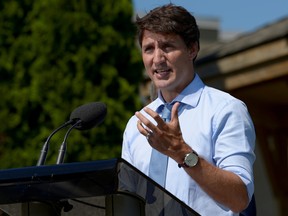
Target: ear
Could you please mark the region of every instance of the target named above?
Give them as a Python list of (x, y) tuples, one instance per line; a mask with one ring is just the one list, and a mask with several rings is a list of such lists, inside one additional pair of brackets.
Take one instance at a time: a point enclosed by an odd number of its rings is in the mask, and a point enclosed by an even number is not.
[(188, 48), (189, 56), (190, 59), (193, 60), (195, 59), (199, 51), (199, 49), (198, 42), (193, 42), (195, 43), (192, 43), (190, 48)]

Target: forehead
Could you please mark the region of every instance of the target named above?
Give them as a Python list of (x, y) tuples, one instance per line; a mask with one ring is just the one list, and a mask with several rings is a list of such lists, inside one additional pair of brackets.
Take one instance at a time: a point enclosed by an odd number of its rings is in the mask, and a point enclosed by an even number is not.
[(181, 41), (182, 43), (182, 39), (179, 35), (175, 34), (169, 34), (157, 33), (146, 30), (145, 30), (143, 34), (142, 41), (142, 45), (148, 44), (151, 43), (156, 43), (154, 42), (161, 43), (176, 43)]

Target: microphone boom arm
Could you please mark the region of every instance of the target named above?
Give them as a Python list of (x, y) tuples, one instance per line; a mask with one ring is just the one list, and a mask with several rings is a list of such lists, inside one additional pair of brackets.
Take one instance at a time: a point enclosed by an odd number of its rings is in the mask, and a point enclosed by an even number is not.
[(64, 161), (64, 159), (67, 147), (67, 139), (69, 135), (72, 130), (73, 129), (83, 121), (81, 120), (79, 120), (69, 128), (66, 133), (63, 141), (59, 150), (58, 158), (57, 159), (57, 163), (55, 164), (62, 164)]
[(44, 165), (46, 160), (47, 154), (49, 147), (49, 142), (53, 135), (63, 128), (69, 125), (74, 121), (72, 120), (70, 120), (68, 121), (53, 131), (49, 136), (43, 146), (41, 152), (40, 156), (37, 163), (37, 166), (41, 166)]

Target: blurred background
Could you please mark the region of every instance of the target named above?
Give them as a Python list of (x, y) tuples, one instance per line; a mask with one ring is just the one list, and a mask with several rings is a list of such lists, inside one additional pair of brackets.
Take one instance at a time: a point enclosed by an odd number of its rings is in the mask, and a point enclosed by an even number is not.
[[(201, 48), (196, 65), (196, 70), (207, 84), (226, 91), (242, 100), (246, 103), (255, 124), (257, 136), (255, 172), (255, 192), (258, 214), (262, 216), (281, 216), (288, 215), (288, 124), (288, 0), (243, 1), (237, 2), (225, 0), (219, 2), (178, 0), (170, 1), (161, 0), (157, 1), (125, 0), (76, 0), (1, 0), (0, 5), (0, 165), (1, 169), (36, 165), (43, 144), (51, 132), (69, 119), (70, 114), (76, 107), (89, 102), (100, 101), (106, 104), (108, 113), (103, 123), (95, 128), (85, 131), (73, 130), (67, 141), (68, 146), (65, 162), (97, 160), (120, 157), (123, 131), (127, 122), (134, 112), (150, 101), (151, 85), (145, 74), (139, 48), (136, 41), (134, 21), (136, 13), (141, 16), (156, 6), (171, 2), (183, 6), (197, 18), (201, 34)], [(55, 164), (59, 149), (65, 135), (65, 130), (56, 134), (51, 140), (46, 165)]]

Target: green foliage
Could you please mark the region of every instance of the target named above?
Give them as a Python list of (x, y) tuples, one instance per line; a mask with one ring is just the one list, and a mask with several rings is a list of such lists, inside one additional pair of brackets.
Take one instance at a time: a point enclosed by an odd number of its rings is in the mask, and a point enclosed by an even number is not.
[[(142, 66), (140, 54), (135, 42), (135, 29), (132, 22), (133, 8), (130, 0), (40, 0), (2, 0), (0, 4), (0, 92), (1, 96), (0, 109), (0, 168), (27, 166), (32, 166), (36, 164), (42, 145), (49, 134), (56, 128), (68, 120), (72, 110), (83, 104), (94, 101), (102, 101), (107, 105), (108, 113), (104, 122), (98, 127), (88, 131), (72, 131), (68, 139), (68, 149), (65, 162), (93, 160), (116, 157), (120, 156), (123, 130), (129, 118), (140, 105), (138, 90), (139, 83), (142, 78)], [(54, 136), (51, 141), (49, 153), (46, 164), (55, 163), (59, 148), (65, 134), (65, 131)]]

